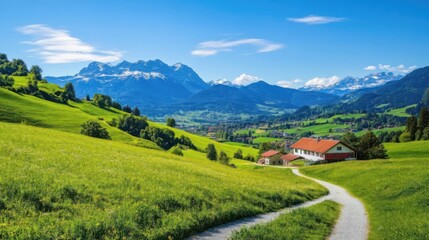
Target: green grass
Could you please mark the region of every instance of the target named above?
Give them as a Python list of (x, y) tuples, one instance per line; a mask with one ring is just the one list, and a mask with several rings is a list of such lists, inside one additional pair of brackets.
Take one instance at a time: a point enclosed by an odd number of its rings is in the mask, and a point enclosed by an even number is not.
[(264, 137), (258, 137), (254, 139), (253, 138), (253, 143), (256, 144), (267, 142), (277, 142), (282, 141), (284, 140), (280, 138)]
[(268, 223), (256, 225), (249, 228), (244, 228), (234, 233), (230, 240), (236, 240), (261, 239), (267, 240), (306, 239), (318, 239), (322, 240), (327, 239), (335, 224), (336, 220), (339, 216), (340, 210), (340, 205), (332, 201), (325, 201), (316, 205), (306, 208), (295, 210), (290, 213), (283, 214), (275, 220)]
[[(63, 91), (59, 86), (55, 84), (38, 82), (38, 88), (49, 93), (53, 93), (57, 91)], [(29, 78), (25, 76), (12, 76), (14, 79), (14, 84), (13, 86), (14, 88), (23, 87), (27, 86), (27, 81), (28, 83)]]
[(234, 146), (247, 147), (251, 147), (251, 145), (243, 143), (237, 142), (223, 142), (223, 144), (233, 145)]
[(325, 189), (310, 181), (293, 175), (290, 170), (271, 168), (232, 168), (206, 160), (194, 159), (188, 156), (180, 157), (161, 151), (138, 147), (114, 141), (97, 139), (69, 133), (19, 124), (0, 123), (0, 239), (123, 239), (166, 239), (171, 236), (177, 239), (222, 223), (243, 217), (270, 211), (318, 197), (326, 193)]
[[(307, 127), (290, 129), (286, 129), (285, 132), (290, 134), (294, 133), (297, 134), (310, 131), (313, 132), (318, 135), (341, 135), (344, 133), (338, 132), (334, 132), (334, 129), (340, 129), (349, 128), (350, 126), (342, 124), (338, 124), (328, 123), (329, 124), (324, 124), (309, 126)], [(331, 134), (329, 131), (331, 128), (333, 131)]]
[[(402, 126), (398, 127), (394, 127), (390, 128), (376, 129), (371, 131), (376, 135), (378, 135), (382, 132), (388, 132), (397, 131), (401, 131), (405, 130), (405, 126)], [(360, 136), (364, 135), (367, 131), (368, 130), (365, 130), (361, 131), (355, 133), (356, 136)]]
[(402, 108), (392, 109), (386, 112), (386, 114), (395, 115), (395, 116), (404, 117), (408, 117), (411, 115), (407, 113), (406, 114), (406, 109), (411, 107), (415, 107), (417, 105), (415, 104), (408, 106)]
[(384, 144), (391, 159), (387, 160), (356, 161), (344, 162), (334, 164), (305, 167), (300, 170), (307, 175), (329, 181), (345, 187), (353, 194), (363, 200), (369, 214), (370, 224), (370, 239), (429, 239), (429, 160), (428, 141), (395, 144), (395, 143)]
[[(132, 136), (114, 127), (109, 126), (107, 122), (114, 118), (119, 118), (124, 112), (113, 108), (103, 109), (95, 106), (89, 102), (84, 101), (80, 102), (75, 102), (69, 101), (69, 105), (56, 103), (48, 101), (29, 95), (22, 95), (0, 88), (0, 98), (2, 102), (0, 106), (0, 121), (13, 122), (18, 123), (23, 122), (27, 122), (27, 124), (74, 133), (79, 133), (82, 123), (88, 120), (98, 120), (109, 132), (113, 140), (149, 148), (160, 149), (156, 144), (150, 141)], [(159, 127), (169, 128), (175, 132), (176, 136), (184, 135), (190, 138), (200, 151), (203, 151), (209, 143), (215, 144), (217, 150), (226, 152), (228, 156), (232, 157), (237, 150), (242, 149), (244, 155), (249, 154), (253, 156), (257, 156), (259, 150), (243, 146), (235, 146), (219, 143), (208, 138), (192, 134), (178, 129), (166, 127), (165, 125), (149, 121), (149, 124)]]

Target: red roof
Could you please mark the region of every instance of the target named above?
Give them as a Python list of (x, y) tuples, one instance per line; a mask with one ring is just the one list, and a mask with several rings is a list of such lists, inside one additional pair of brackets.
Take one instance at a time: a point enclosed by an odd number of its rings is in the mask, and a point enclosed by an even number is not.
[(283, 158), (281, 159), (289, 162), (303, 157), (296, 155), (290, 153), (285, 155), (284, 155), (280, 158)]
[(278, 152), (280, 151), (270, 150), (261, 154), (262, 157), (269, 157), (273, 156), (280, 153)]
[(290, 146), (290, 148), (294, 148), (299, 149), (311, 151), (320, 153), (324, 153), (328, 151), (328, 150), (332, 148), (339, 143), (341, 142), (337, 140), (336, 140), (314, 139), (316, 138), (301, 138), (301, 139)]

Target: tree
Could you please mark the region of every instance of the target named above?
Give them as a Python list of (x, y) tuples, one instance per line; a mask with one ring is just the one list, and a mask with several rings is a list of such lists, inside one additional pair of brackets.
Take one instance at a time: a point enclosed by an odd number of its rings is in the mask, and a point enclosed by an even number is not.
[(227, 156), (225, 152), (221, 151), (219, 154), (219, 162), (225, 165), (229, 165), (230, 158)]
[(271, 149), (271, 143), (267, 142), (264, 142), (260, 144), (259, 147), (259, 154), (261, 154)]
[(64, 87), (64, 91), (65, 97), (69, 100), (74, 100), (76, 99), (75, 92), (73, 84), (69, 82), (70, 83), (66, 83)]
[(420, 139), (425, 140), (429, 140), (429, 126), (427, 127), (423, 130), (422, 138)]
[(359, 144), (360, 140), (359, 139), (354, 133), (350, 132), (347, 132), (342, 136), (341, 141), (344, 143), (356, 149), (358, 149), (359, 148)]
[(206, 149), (207, 153), (207, 155), (206, 155), (208, 159), (213, 161), (216, 160), (217, 160), (217, 152), (215, 147), (214, 144), (208, 144)]
[(360, 140), (358, 152), (358, 158), (361, 159), (371, 159), (380, 158), (382, 159), (387, 158), (387, 151), (385, 150), (383, 145), (372, 131), (367, 131), (361, 138)]
[(125, 105), (122, 109), (124, 112), (131, 113), (132, 111), (131, 107), (127, 105)]
[(35, 77), (36, 80), (42, 80), (42, 74), (43, 70), (37, 65), (35, 65), (31, 67), (30, 72), (31, 73), (33, 73)]
[(136, 116), (140, 116), (140, 114), (141, 114), (139, 109), (137, 108), (139, 107), (134, 107), (131, 113), (132, 115)]
[(88, 95), (86, 95), (85, 100), (87, 101), (91, 101), (90, 96)]
[(171, 152), (171, 153), (176, 155), (183, 156), (183, 154), (182, 150), (178, 147), (174, 147), (172, 151)]
[(166, 121), (167, 126), (175, 128), (173, 127), (176, 127), (176, 122), (174, 118), (167, 118)]
[(175, 135), (173, 131), (169, 129), (165, 128), (159, 128), (151, 126), (148, 126), (148, 127), (141, 131), (141, 132), (140, 136), (144, 139), (146, 139), (154, 142), (159, 146), (166, 150), (167, 150), (174, 146), (176, 143)]
[(425, 106), (429, 106), (429, 88), (427, 88), (424, 93), (422, 98), (421, 103)]
[(148, 123), (143, 119), (142, 118), (131, 115), (127, 115), (121, 117), (118, 122), (118, 128), (132, 135), (137, 137), (140, 136), (141, 131), (147, 127), (148, 127)]
[[(418, 123), (418, 128), (420, 131), (422, 133), (424, 129), (425, 128), (429, 126), (429, 111), (427, 107), (425, 106), (423, 106), (420, 110), (419, 114)], [(416, 139), (420, 140), (421, 136), (421, 135)]]
[(7, 75), (4, 75), (0, 74), (0, 87), (5, 87), (10, 86), (10, 87), (14, 85), (14, 79), (11, 77)]
[(110, 107), (112, 104), (112, 100), (110, 96), (101, 94), (95, 94), (93, 97), (93, 104), (101, 108), (103, 108)]
[(88, 120), (90, 121), (84, 122), (81, 126), (81, 130), (80, 132), (81, 134), (97, 138), (107, 139), (111, 139), (107, 130), (101, 126), (98, 122), (92, 120)]
[(405, 131), (406, 132), (404, 132), (400, 135), (399, 140), (401, 142), (408, 142), (412, 141), (410, 133)]
[(119, 110), (122, 110), (122, 107), (121, 107), (120, 103), (116, 102), (112, 102), (112, 107)]
[(183, 135), (182, 135), (178, 138), (176, 138), (176, 143), (187, 147), (191, 149), (197, 150), (196, 146), (193, 144), (190, 138)]
[(410, 133), (411, 140), (415, 140), (415, 135), (418, 128), (417, 118), (414, 116), (412, 116), (407, 119), (406, 127), (406, 131)]
[(243, 157), (242, 150), (240, 149), (238, 149), (237, 152), (234, 153), (233, 157), (237, 159), (243, 159)]

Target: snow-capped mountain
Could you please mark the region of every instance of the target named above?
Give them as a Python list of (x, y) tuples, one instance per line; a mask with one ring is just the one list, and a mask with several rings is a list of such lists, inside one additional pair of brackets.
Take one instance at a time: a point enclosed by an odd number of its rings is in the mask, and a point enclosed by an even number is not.
[(72, 82), (75, 87), (77, 96), (82, 97), (89, 95), (91, 96), (96, 93), (103, 93), (109, 95), (116, 101), (129, 104), (135, 106), (141, 106), (149, 104), (154, 105), (162, 103), (168, 103), (187, 98), (193, 94), (209, 87), (209, 85), (205, 82), (189, 67), (180, 63), (170, 66), (159, 60), (140, 61), (133, 63), (124, 61), (114, 66), (107, 64), (96, 62), (91, 63), (77, 74), (73, 76), (57, 77), (46, 77), (48, 81), (62, 85), (68, 82)]
[(308, 85), (302, 88), (302, 90), (315, 91), (329, 93), (337, 95), (342, 96), (349, 93), (354, 91), (368, 88), (372, 88), (383, 85), (388, 82), (398, 80), (405, 76), (404, 75), (400, 75), (389, 72), (381, 72), (379, 73), (374, 73), (361, 78), (357, 77), (351, 77), (349, 76), (337, 81), (332, 82), (328, 85)]

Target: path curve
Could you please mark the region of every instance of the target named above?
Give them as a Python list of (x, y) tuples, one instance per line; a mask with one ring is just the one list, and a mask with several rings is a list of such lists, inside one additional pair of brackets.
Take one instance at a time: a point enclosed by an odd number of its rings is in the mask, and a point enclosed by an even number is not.
[(367, 215), (364, 206), (360, 201), (349, 194), (345, 189), (333, 184), (323, 181), (305, 176), (299, 173), (298, 169), (292, 169), (293, 173), (299, 176), (313, 180), (325, 187), (329, 190), (329, 194), (317, 199), (287, 208), (280, 211), (263, 214), (234, 221), (211, 228), (206, 231), (188, 238), (190, 240), (215, 240), (228, 239), (235, 230), (238, 230), (243, 227), (249, 227), (257, 224), (266, 223), (274, 220), (280, 215), (296, 209), (308, 207), (322, 202), (326, 200), (331, 200), (339, 203), (343, 205), (340, 216), (329, 239), (334, 240), (342, 240), (346, 239), (351, 240), (366, 240), (368, 233), (368, 224)]

